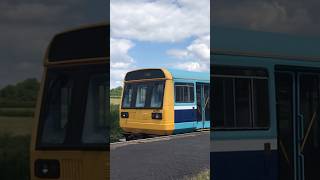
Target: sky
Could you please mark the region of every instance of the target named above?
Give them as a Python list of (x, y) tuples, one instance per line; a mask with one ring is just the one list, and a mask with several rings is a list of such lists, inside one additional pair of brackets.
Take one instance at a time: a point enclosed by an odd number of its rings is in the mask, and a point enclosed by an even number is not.
[(27, 0), (0, 0), (0, 26), (1, 30), (0, 37), (0, 88), (10, 84), (14, 84), (27, 78), (41, 78), (43, 58), (48, 44), (53, 35), (59, 32), (85, 25), (99, 23), (108, 21), (109, 17), (109, 0), (97, 0), (93, 1), (81, 0)]
[[(166, 67), (197, 71), (208, 71), (210, 41), (214, 41), (214, 35), (210, 35), (210, 20), (211, 25), (261, 31), (273, 32), (306, 36), (313, 36), (320, 37), (320, 1), (316, 0), (210, 0), (162, 0), (110, 0), (97, 0), (93, 1), (81, 0), (28, 0), (0, 0), (0, 87), (33, 77), (40, 79), (43, 69), (42, 65), (44, 53), (50, 39), (58, 32), (83, 25), (106, 21), (111, 17), (111, 88), (120, 85), (124, 75), (129, 70), (146, 67)], [(109, 12), (109, 3), (111, 3), (111, 12)]]
[(111, 33), (110, 50), (111, 54), (110, 87), (113, 88), (122, 85), (125, 74), (127, 71), (143, 68), (171, 68), (202, 72), (209, 72), (210, 52), (210, 0), (121, 0), (111, 0), (110, 9)]
[(320, 5), (320, 1), (316, 0), (214, 0), (211, 9), (211, 21), (214, 26), (219, 26), (237, 28), (259, 31), (282, 33), (300, 36), (313, 36), (320, 37), (320, 13), (319, 9)]

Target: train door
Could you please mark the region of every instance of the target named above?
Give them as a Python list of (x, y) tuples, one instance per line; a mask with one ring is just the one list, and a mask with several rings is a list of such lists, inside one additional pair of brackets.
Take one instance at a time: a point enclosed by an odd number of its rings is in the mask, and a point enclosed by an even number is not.
[(209, 108), (210, 102), (209, 98), (210, 96), (210, 88), (208, 83), (196, 83), (196, 89), (197, 107), (197, 128), (208, 128), (208, 126), (206, 122), (209, 122), (210, 118), (210, 106)]
[(294, 74), (289, 72), (277, 72), (276, 75), (276, 89), (277, 115), (278, 137), (278, 146), (279, 168), (279, 180), (285, 179), (290, 180), (294, 180), (295, 174), (294, 168), (295, 160), (295, 147), (294, 124), (295, 118), (294, 113), (295, 115), (294, 109), (295, 111), (294, 105), (295, 101)]
[(320, 162), (320, 125), (319, 120), (320, 91), (320, 87), (319, 89), (320, 81), (320, 74), (300, 73), (298, 75), (298, 106), (297, 110), (298, 110), (299, 123), (297, 123), (298, 128), (299, 132), (299, 165), (301, 166), (300, 173), (301, 180), (316, 180), (319, 178)]
[(279, 166), (279, 179), (310, 180), (317, 180), (320, 167), (320, 125), (319, 120), (320, 91), (320, 74), (315, 74), (300, 72), (278, 72), (276, 75), (277, 110), (278, 128)]

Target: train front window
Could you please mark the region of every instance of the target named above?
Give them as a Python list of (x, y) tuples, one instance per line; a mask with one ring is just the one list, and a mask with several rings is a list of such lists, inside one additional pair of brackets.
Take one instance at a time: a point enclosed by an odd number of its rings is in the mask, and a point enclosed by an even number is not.
[(46, 107), (47, 114), (44, 118), (45, 120), (42, 138), (41, 141), (44, 143), (49, 143), (60, 144), (64, 142), (66, 133), (66, 126), (69, 120), (69, 116), (71, 104), (71, 98), (73, 85), (73, 81), (70, 77), (61, 75), (63, 76), (56, 77), (50, 80), (48, 89), (49, 91), (47, 97), (49, 102)]
[(80, 66), (61, 68), (51, 68), (48, 70), (43, 97), (43, 105), (40, 112), (39, 131), (39, 139), (37, 142), (37, 148), (78, 148), (87, 147), (91, 148), (102, 147), (102, 148), (106, 147), (109, 140), (108, 135), (109, 125), (107, 121), (109, 106), (109, 86), (108, 81), (109, 77), (105, 67), (100, 65), (78, 65)]
[(132, 102), (133, 92), (133, 86), (129, 84), (127, 85), (125, 85), (124, 92), (124, 98), (122, 106), (126, 108), (130, 107)]
[(160, 108), (162, 107), (164, 91), (164, 81), (149, 81), (147, 82), (131, 83), (129, 82), (125, 84), (123, 94), (122, 104), (122, 108)]
[(135, 107), (145, 107), (146, 98), (147, 94), (147, 87), (148, 89), (147, 85), (138, 85), (137, 87), (137, 91), (136, 100)]
[(91, 77), (90, 79), (89, 86), (86, 109), (85, 120), (82, 137), (82, 141), (85, 143), (106, 143), (108, 140), (107, 135), (108, 131), (107, 117), (108, 105), (107, 100), (109, 97), (108, 93), (109, 91), (107, 84), (107, 76), (104, 74), (99, 74)]
[(153, 108), (157, 108), (161, 107), (163, 96), (163, 92), (164, 88), (163, 87), (163, 83), (155, 83), (153, 87), (152, 86), (151, 102), (150, 106)]

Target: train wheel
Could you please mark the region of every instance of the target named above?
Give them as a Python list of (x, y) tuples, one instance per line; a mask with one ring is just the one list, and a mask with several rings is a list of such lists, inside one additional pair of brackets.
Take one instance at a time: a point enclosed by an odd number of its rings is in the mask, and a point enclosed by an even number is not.
[(124, 134), (126, 141), (134, 140), (135, 139), (134, 135), (130, 134)]

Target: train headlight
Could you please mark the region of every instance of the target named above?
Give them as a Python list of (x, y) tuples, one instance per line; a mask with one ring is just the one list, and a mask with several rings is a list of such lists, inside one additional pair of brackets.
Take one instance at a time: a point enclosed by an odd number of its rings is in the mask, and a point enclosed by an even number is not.
[(39, 159), (35, 161), (35, 167), (34, 172), (35, 170), (35, 176), (36, 176), (40, 178), (59, 178), (60, 176), (60, 164), (58, 160), (51, 160), (43, 159)]
[(121, 112), (121, 118), (129, 118), (129, 113), (127, 112)]
[(162, 113), (152, 113), (152, 119), (162, 119)]

